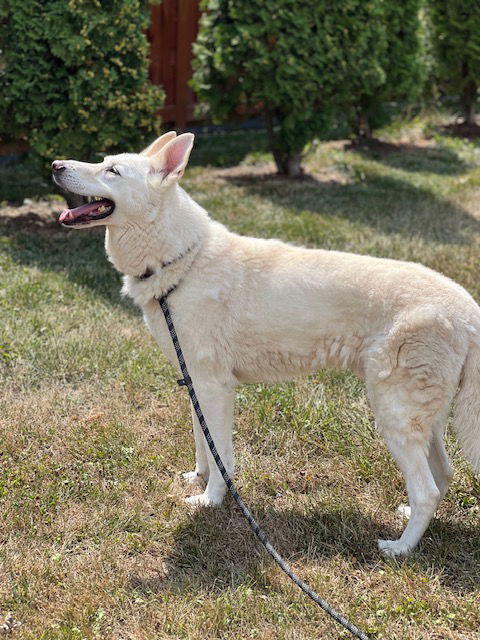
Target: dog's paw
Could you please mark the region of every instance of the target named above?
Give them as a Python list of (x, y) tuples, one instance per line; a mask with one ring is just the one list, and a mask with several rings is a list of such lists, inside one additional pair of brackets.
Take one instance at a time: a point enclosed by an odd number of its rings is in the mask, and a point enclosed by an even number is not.
[(220, 505), (224, 496), (218, 498), (210, 495), (206, 492), (200, 494), (191, 496), (185, 498), (185, 502), (190, 506), (195, 508), (200, 507), (211, 507)]
[(378, 540), (378, 547), (383, 554), (387, 556), (392, 558), (406, 555), (412, 550), (399, 540)]
[(401, 515), (404, 518), (408, 520), (411, 516), (411, 508), (409, 505), (405, 504), (401, 504), (397, 509), (397, 513)]
[(197, 486), (203, 489), (205, 488), (206, 484), (205, 478), (200, 474), (195, 471), (191, 471), (193, 472), (188, 472), (182, 473), (182, 478), (185, 483), (192, 486)]

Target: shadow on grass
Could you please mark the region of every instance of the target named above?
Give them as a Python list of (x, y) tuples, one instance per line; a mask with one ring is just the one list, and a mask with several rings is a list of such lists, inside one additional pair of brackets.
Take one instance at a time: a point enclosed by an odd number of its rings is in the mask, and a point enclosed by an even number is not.
[(473, 233), (480, 231), (480, 223), (464, 209), (447, 200), (438, 197), (430, 190), (413, 185), (397, 178), (373, 174), (364, 176), (349, 184), (321, 181), (310, 175), (299, 181), (290, 180), (274, 174), (255, 176), (247, 173), (223, 176), (227, 182), (243, 188), (251, 194), (292, 210), (298, 214), (308, 212), (340, 218), (356, 224), (363, 224), (378, 232), (389, 235), (397, 234), (406, 238), (419, 238), (430, 243), (470, 244)]
[[(263, 561), (269, 557), (232, 500), (227, 498), (224, 506), (216, 509), (203, 509), (193, 512), (189, 521), (176, 531), (174, 546), (170, 555), (165, 561), (168, 571), (167, 577), (147, 578), (137, 575), (131, 577), (132, 588), (148, 590), (183, 589), (189, 585), (208, 590), (222, 590), (254, 581), (259, 585), (265, 584)], [(324, 558), (341, 554), (351, 557), (355, 563), (370, 565), (376, 562), (375, 540), (380, 532), (378, 524), (356, 511), (344, 509), (327, 513), (311, 513), (307, 515), (292, 510), (278, 511), (259, 509), (252, 505), (254, 516), (280, 554), (294, 566), (296, 559), (316, 566)]]
[(480, 136), (480, 126), (475, 123), (457, 122), (440, 128), (440, 133), (443, 135), (448, 135), (456, 138), (467, 139), (476, 143), (478, 143)]
[(4, 201), (21, 203), (26, 198), (39, 197), (51, 193), (53, 189), (50, 177), (43, 174), (39, 168), (38, 164), (26, 154), (21, 154), (20, 156), (9, 159), (0, 158), (0, 202)]
[(262, 129), (248, 131), (243, 130), (233, 131), (220, 131), (197, 135), (194, 148), (189, 162), (189, 166), (201, 166), (230, 167), (235, 166), (241, 163), (247, 155), (254, 153), (268, 153), (266, 134)]
[(434, 173), (434, 174), (455, 176), (464, 174), (468, 169), (468, 165), (460, 158), (456, 152), (448, 148), (439, 146), (422, 146), (418, 144), (398, 143), (391, 143), (373, 138), (353, 142), (346, 146), (344, 150), (357, 153), (370, 160), (374, 160), (387, 166), (409, 172)]
[(73, 283), (89, 289), (106, 299), (109, 303), (120, 306), (127, 311), (134, 313), (134, 305), (120, 296), (121, 277), (108, 262), (103, 245), (104, 231), (99, 229), (93, 229), (86, 231), (67, 230), (60, 227), (56, 219), (43, 219), (32, 213), (13, 217), (0, 217), (0, 234), (7, 238), (2, 249), (19, 265), (37, 268), (46, 272), (60, 273)]
[(431, 522), (422, 542), (419, 553), (415, 559), (424, 569), (431, 572), (433, 570), (439, 577), (441, 583), (451, 589), (459, 592), (477, 589), (480, 582), (480, 559), (479, 528), (465, 518), (465, 522), (455, 522), (447, 521), (441, 518), (434, 518)]
[[(400, 566), (404, 563), (413, 563), (422, 571), (430, 572), (434, 569), (443, 585), (458, 591), (468, 591), (476, 589), (480, 580), (480, 569), (478, 540), (472, 527), (435, 520), (427, 531), (418, 551), (411, 558), (394, 560), (384, 559), (378, 550), (376, 541), (379, 537), (396, 539), (401, 531), (401, 525), (392, 530), (354, 509), (346, 507), (329, 511), (305, 514), (294, 510), (280, 511), (253, 509), (254, 514), (280, 554), (293, 565), (299, 562), (319, 569), (323, 559), (343, 555), (356, 570), (371, 571), (383, 562)], [(268, 557), (234, 504), (229, 500), (223, 508), (195, 512), (187, 524), (177, 530), (174, 549), (165, 562), (167, 573), (152, 578), (134, 574), (129, 578), (132, 589), (154, 592), (169, 590), (183, 591), (191, 588), (222, 592), (241, 585), (254, 583), (260, 588), (269, 586), (264, 570), (264, 560)]]

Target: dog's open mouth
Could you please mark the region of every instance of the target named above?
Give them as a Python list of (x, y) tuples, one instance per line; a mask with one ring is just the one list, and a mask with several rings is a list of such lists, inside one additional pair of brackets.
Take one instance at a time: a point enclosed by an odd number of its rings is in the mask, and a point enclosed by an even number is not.
[(87, 223), (105, 218), (111, 215), (115, 208), (115, 204), (113, 201), (106, 198), (94, 198), (91, 202), (72, 209), (65, 209), (60, 215), (59, 220), (62, 224), (67, 226)]

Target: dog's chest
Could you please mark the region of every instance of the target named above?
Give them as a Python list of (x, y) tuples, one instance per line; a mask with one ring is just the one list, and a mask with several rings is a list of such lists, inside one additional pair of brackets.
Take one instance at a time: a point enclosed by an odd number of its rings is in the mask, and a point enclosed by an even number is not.
[(158, 300), (152, 300), (141, 306), (145, 322), (152, 336), (167, 359), (173, 364), (177, 364), (176, 356), (171, 337)]
[(164, 354), (172, 363), (175, 363), (175, 352), (173, 348), (172, 341), (158, 300), (157, 299), (153, 279), (143, 281), (131, 276), (125, 276), (122, 293), (132, 298), (135, 303), (139, 306), (143, 314), (144, 320), (153, 337)]

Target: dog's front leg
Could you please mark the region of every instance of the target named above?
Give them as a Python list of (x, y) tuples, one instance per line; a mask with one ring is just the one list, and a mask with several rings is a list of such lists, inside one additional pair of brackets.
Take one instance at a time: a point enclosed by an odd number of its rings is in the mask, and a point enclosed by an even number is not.
[(183, 479), (185, 482), (194, 486), (199, 486), (204, 490), (209, 478), (209, 470), (207, 454), (208, 447), (205, 440), (205, 437), (201, 428), (193, 406), (191, 406), (192, 415), (193, 431), (195, 443), (196, 462), (194, 471), (186, 472), (182, 474)]
[[(196, 394), (215, 445), (229, 475), (232, 476), (234, 471), (234, 461), (232, 437), (233, 421), (234, 389), (218, 383), (198, 383), (194, 381)], [(226, 486), (206, 442), (194, 410), (194, 429), (197, 457), (195, 474), (196, 472), (208, 482), (204, 493), (186, 498), (186, 502), (195, 506), (211, 506), (220, 504), (226, 492)]]

